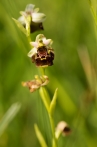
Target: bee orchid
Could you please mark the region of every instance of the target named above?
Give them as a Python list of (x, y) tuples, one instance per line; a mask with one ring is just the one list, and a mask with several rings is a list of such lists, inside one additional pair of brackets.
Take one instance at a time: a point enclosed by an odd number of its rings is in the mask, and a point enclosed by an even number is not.
[(40, 35), (37, 35), (35, 42), (33, 42), (29, 43), (33, 46), (32, 50), (28, 53), (28, 56), (33, 60), (31, 61), (37, 65), (35, 66), (40, 66), (45, 67), (53, 65), (54, 55), (54, 51), (51, 46), (53, 41), (50, 39), (46, 39), (46, 37), (42, 34), (38, 34)]

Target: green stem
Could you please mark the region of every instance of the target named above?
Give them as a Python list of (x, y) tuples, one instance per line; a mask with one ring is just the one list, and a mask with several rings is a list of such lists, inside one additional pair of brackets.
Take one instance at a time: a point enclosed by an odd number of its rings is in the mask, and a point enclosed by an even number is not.
[[(40, 91), (39, 89), (40, 95), (45, 106), (47, 110), (49, 118), (51, 129), (53, 138), (52, 139), (52, 147), (57, 147), (57, 145), (55, 135), (55, 129), (54, 122), (52, 116), (50, 112), (50, 99), (47, 91), (44, 87), (40, 87)], [(45, 68), (41, 67), (39, 68), (40, 70), (40, 72), (43, 76), (45, 73)]]
[[(32, 37), (28, 36), (28, 42), (31, 42), (31, 38)], [(32, 47), (32, 46), (31, 45), (31, 47)]]
[(51, 128), (53, 138), (52, 141), (52, 147), (57, 147), (57, 145), (55, 135), (55, 129), (54, 122), (52, 116), (50, 112), (50, 100), (47, 93), (46, 89), (43, 87), (41, 87), (39, 91), (40, 92), (40, 96), (41, 96), (43, 102), (48, 114)]
[(41, 75), (45, 75), (45, 68), (41, 67), (39, 67), (39, 71)]
[(57, 147), (57, 144), (55, 136), (55, 128), (53, 119), (50, 113), (49, 112), (49, 117), (51, 128), (53, 137), (52, 142), (52, 147)]
[(47, 95), (47, 93), (46, 89), (43, 88), (45, 87), (41, 87), (39, 91), (40, 93), (40, 95), (45, 106), (46, 110), (47, 110), (50, 122), (51, 129), (53, 138), (52, 141), (52, 147), (57, 147), (56, 143), (55, 132), (54, 122), (52, 116), (51, 116), (49, 108), (50, 108), (50, 101)]
[(29, 16), (25, 19), (26, 21), (26, 27), (27, 33), (28, 41), (31, 42), (30, 31), (31, 18), (31, 16)]

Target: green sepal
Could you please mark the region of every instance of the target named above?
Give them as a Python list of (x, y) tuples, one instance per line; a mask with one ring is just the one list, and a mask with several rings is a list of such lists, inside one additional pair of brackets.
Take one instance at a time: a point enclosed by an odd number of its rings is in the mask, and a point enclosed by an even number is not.
[(57, 94), (58, 88), (56, 88), (56, 89), (53, 96), (52, 100), (50, 104), (50, 114), (53, 115), (56, 104)]
[(27, 36), (28, 36), (28, 34), (26, 30), (21, 23), (17, 20), (16, 19), (12, 18), (20, 30)]
[(41, 145), (41, 147), (48, 147), (43, 136), (40, 131), (36, 123), (34, 126), (36, 135)]

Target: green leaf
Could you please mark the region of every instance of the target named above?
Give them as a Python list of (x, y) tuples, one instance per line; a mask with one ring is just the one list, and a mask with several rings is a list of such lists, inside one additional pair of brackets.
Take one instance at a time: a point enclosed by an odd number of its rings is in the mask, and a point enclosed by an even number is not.
[(50, 104), (50, 114), (53, 115), (56, 103), (57, 95), (58, 87), (55, 91), (54, 95)]
[(7, 127), (8, 125), (13, 119), (20, 109), (21, 105), (20, 103), (15, 103), (11, 105), (11, 106), (5, 114), (0, 122), (0, 136), (1, 136)]
[(44, 138), (41, 133), (37, 125), (35, 124), (34, 126), (36, 134), (37, 137), (41, 145), (41, 147), (48, 147), (44, 139)]
[[(65, 89), (54, 75), (53, 77), (53, 74), (49, 73), (49, 78), (51, 76), (53, 80), (52, 86), (50, 86), (49, 88), (53, 93), (54, 88), (55, 90), (55, 85), (59, 85), (58, 86), (59, 91), (58, 94), (60, 98), (58, 100), (59, 105), (60, 105), (64, 112), (71, 116), (72, 115), (73, 115), (78, 111), (77, 107), (70, 96), (69, 95)], [(47, 85), (49, 86), (49, 84)]]
[(21, 23), (17, 20), (13, 18), (12, 18), (21, 31), (27, 36), (28, 36), (26, 29), (25, 29)]
[(97, 19), (96, 10), (95, 10), (91, 1), (92, 0), (88, 0), (90, 7), (90, 9), (94, 19), (94, 21), (97, 27)]

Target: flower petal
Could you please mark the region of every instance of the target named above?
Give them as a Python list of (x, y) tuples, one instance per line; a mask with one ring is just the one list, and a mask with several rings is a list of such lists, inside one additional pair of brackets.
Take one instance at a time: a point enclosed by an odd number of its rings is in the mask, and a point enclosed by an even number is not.
[(31, 57), (35, 54), (37, 53), (37, 49), (35, 48), (34, 48), (31, 50), (30, 51), (28, 54), (29, 57)]
[(36, 42), (30, 42), (30, 44), (36, 48), (38, 47), (38, 43)]
[(43, 43), (47, 46), (52, 44), (52, 40), (50, 39), (43, 38)]
[(45, 38), (46, 39), (44, 35), (42, 34), (40, 34), (36, 36), (36, 42), (39, 42), (39, 40), (43, 40)]
[(26, 17), (22, 16), (18, 18), (18, 20), (22, 25), (25, 24), (25, 18)]
[(22, 16), (26, 16), (26, 13), (24, 11), (20, 11), (20, 13)]
[(39, 8), (35, 8), (33, 12), (37, 13), (39, 10)]
[(32, 13), (32, 21), (38, 23), (43, 22), (45, 20), (46, 16), (44, 13)]
[(28, 4), (25, 9), (26, 12), (30, 12), (28, 11), (32, 12), (34, 9), (35, 5), (31, 4)]

